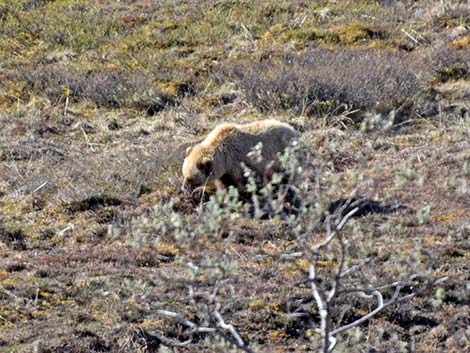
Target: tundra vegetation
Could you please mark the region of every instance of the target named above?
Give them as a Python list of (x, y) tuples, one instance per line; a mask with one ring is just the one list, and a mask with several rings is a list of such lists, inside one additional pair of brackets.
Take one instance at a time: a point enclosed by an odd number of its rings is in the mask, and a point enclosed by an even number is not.
[[(2, 0), (0, 10), (0, 352), (217, 352), (240, 351), (267, 352), (324, 352), (332, 348), (336, 352), (462, 352), (470, 350), (470, 8), (467, 1), (352, 1), (82, 0)], [(203, 137), (221, 121), (244, 123), (268, 117), (288, 122), (301, 134), (300, 146), (306, 153), (306, 165), (296, 165), (296, 147), (286, 152), (284, 159), (304, 204), (295, 219), (282, 204), (276, 177), (262, 190), (251, 189), (255, 200), (248, 207), (233, 188), (213, 193), (204, 203), (181, 194), (181, 167), (186, 148)], [(373, 213), (354, 218), (349, 213), (319, 221), (330, 200), (357, 195), (406, 207), (387, 213)]]

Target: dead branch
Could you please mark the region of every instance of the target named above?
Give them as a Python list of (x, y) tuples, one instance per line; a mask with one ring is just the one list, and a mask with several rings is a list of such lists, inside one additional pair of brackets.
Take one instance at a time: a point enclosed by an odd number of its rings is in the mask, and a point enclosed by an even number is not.
[[(190, 262), (186, 265), (191, 269), (191, 278), (188, 287), (189, 302), (196, 312), (197, 317), (201, 318), (202, 324), (199, 325), (176, 312), (165, 310), (157, 310), (156, 313), (172, 318), (189, 328), (188, 334), (201, 333), (208, 333), (217, 335), (246, 352), (254, 353), (243, 340), (233, 324), (226, 323), (221, 313), (221, 304), (217, 299), (218, 292), (223, 286), (227, 286), (233, 296), (235, 291), (231, 283), (229, 278), (218, 280), (210, 292), (204, 291), (199, 293), (194, 287), (195, 280), (199, 267)], [(177, 345), (184, 345), (192, 341), (191, 339), (184, 342), (177, 342)], [(197, 301), (204, 297), (206, 302), (202, 305)]]
[[(359, 325), (372, 317), (385, 308), (395, 303), (410, 299), (414, 297), (426, 289), (446, 281), (449, 277), (445, 277), (434, 280), (425, 275), (419, 274), (414, 274), (404, 281), (397, 281), (379, 286), (372, 286), (365, 288), (342, 288), (342, 279), (363, 266), (366, 262), (346, 268), (345, 263), (348, 254), (346, 243), (341, 231), (344, 226), (360, 208), (356, 207), (344, 216), (336, 220), (337, 224), (333, 229), (330, 215), (326, 220), (326, 235), (324, 240), (317, 244), (311, 249), (306, 248), (307, 244), (304, 233), (304, 239), (298, 242), (303, 246), (304, 251), (285, 255), (280, 258), (287, 259), (297, 258), (310, 252), (312, 256), (308, 257), (310, 262), (308, 278), (312, 295), (315, 301), (320, 318), (319, 332), (320, 336), (320, 352), (325, 353), (331, 353), (334, 349), (337, 341), (336, 335)], [(353, 322), (333, 328), (330, 318), (331, 307), (333, 299), (341, 295), (355, 295), (365, 299), (375, 298), (377, 302), (376, 308)], [(316, 270), (321, 252), (326, 250), (333, 241), (337, 241), (339, 245), (339, 259), (335, 273), (328, 285), (320, 285)], [(393, 293), (389, 299), (384, 300), (384, 292), (392, 289)], [(415, 290), (411, 293), (400, 295), (403, 288), (411, 288)], [(295, 316), (310, 315), (304, 312), (294, 312)], [(351, 206), (347, 203), (344, 207)], [(340, 325), (341, 319), (336, 324)], [(340, 209), (339, 214), (344, 211)]]

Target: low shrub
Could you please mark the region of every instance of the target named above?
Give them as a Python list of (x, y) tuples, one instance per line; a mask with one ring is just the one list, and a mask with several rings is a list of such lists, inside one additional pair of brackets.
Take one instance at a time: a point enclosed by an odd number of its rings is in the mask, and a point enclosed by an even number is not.
[(155, 81), (153, 76), (141, 71), (130, 71), (123, 69), (101, 70), (82, 70), (75, 68), (71, 65), (59, 65), (55, 64), (41, 67), (31, 71), (23, 71), (20, 75), (27, 82), (32, 91), (46, 95), (51, 101), (59, 102), (68, 97), (76, 100), (85, 99), (93, 102), (100, 106), (111, 108), (132, 108), (144, 111), (150, 115), (154, 115), (169, 105), (173, 105), (177, 95), (183, 95), (194, 90), (191, 82), (178, 86), (173, 95), (163, 91)]
[(303, 54), (287, 55), (253, 63), (233, 64), (225, 70), (244, 93), (247, 101), (262, 111), (288, 110), (297, 115), (302, 114), (311, 115), (338, 110), (359, 110), (361, 115), (369, 111), (387, 113), (398, 108), (404, 114), (413, 114), (413, 109), (416, 109), (416, 99), (424, 90), (426, 80), (429, 74), (419, 61), (409, 54), (397, 55), (390, 51), (378, 51), (366, 49), (337, 49), (332, 51), (324, 49), (314, 49)]

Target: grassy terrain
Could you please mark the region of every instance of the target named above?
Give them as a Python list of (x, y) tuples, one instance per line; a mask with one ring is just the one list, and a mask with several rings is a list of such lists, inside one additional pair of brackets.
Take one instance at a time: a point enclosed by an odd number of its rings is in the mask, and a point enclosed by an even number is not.
[[(293, 307), (301, 307), (315, 320), (319, 316), (304, 281), (307, 264), (304, 260), (280, 261), (281, 254), (296, 250), (297, 234), (284, 220), (230, 219), (216, 208), (197, 204), (180, 192), (182, 163), (185, 149), (222, 121), (247, 122), (270, 116), (291, 123), (301, 134), (302, 145), (311, 158), (314, 175), (307, 175), (305, 197), (320, 207), (330, 200), (355, 194), (407, 207), (388, 214), (373, 214), (352, 220), (344, 229), (352, 265), (367, 260), (357, 278), (380, 286), (412, 273), (422, 273), (434, 278), (450, 276), (440, 287), (427, 290), (411, 300), (390, 306), (367, 322), (341, 335), (337, 352), (462, 352), (470, 350), (470, 6), (465, 1), (211, 1), (5, 0), (0, 3), (0, 281), (0, 352), (167, 352), (173, 342), (189, 339), (182, 325), (155, 312), (160, 309), (174, 310), (198, 318), (188, 296), (188, 286), (195, 285), (201, 293), (210, 293), (218, 281), (229, 280), (232, 287), (222, 286), (218, 294), (226, 321), (232, 323), (249, 345), (259, 352), (316, 351), (315, 323), (288, 314)], [(349, 323), (374, 307), (373, 301), (337, 301), (332, 319)], [(173, 351), (228, 351), (230, 347), (212, 336), (192, 336), (192, 343)], [(338, 259), (325, 253), (323, 273), (326, 277)], [(194, 279), (186, 265), (190, 260), (202, 268)], [(312, 211), (301, 224), (309, 224), (319, 217)], [(210, 228), (212, 218), (223, 219), (216, 230)], [(318, 227), (313, 230), (320, 240), (325, 231)]]

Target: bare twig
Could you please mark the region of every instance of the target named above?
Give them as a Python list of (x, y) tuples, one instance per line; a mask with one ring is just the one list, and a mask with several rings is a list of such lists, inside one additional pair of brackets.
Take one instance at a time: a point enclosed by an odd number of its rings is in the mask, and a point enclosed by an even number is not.
[(244, 30), (246, 38), (253, 42), (253, 36), (249, 29), (246, 26), (246, 25), (241, 22), (240, 21), (240, 25), (243, 30)]
[[(280, 257), (287, 260), (304, 256), (308, 253), (310, 262), (308, 280), (313, 298), (316, 304), (320, 319), (318, 331), (320, 335), (320, 353), (331, 353), (334, 349), (337, 341), (336, 336), (343, 332), (359, 325), (375, 315), (386, 307), (398, 302), (411, 299), (426, 289), (446, 281), (449, 277), (445, 277), (434, 280), (425, 275), (419, 274), (413, 274), (407, 280), (394, 282), (379, 286), (372, 286), (365, 288), (342, 288), (342, 281), (345, 276), (360, 268), (367, 262), (349, 267), (345, 266), (348, 249), (341, 231), (350, 218), (360, 209), (355, 202), (347, 202), (337, 214), (342, 214), (347, 208), (354, 207), (353, 209), (336, 221), (336, 226), (332, 227), (332, 216), (327, 216), (326, 223), (326, 235), (324, 240), (309, 249), (307, 239), (311, 234), (304, 234), (304, 238), (299, 242), (303, 248), (303, 251), (283, 255)], [(375, 308), (358, 319), (350, 323), (340, 326), (342, 319), (337, 321), (337, 327), (333, 329), (330, 316), (331, 304), (336, 297), (351, 294), (366, 299), (376, 298), (377, 304)], [(325, 286), (323, 281), (319, 281), (316, 270), (319, 263), (320, 253), (329, 247), (333, 241), (337, 241), (339, 245), (338, 262), (334, 276), (329, 280), (329, 285)], [(303, 312), (297, 310), (288, 315), (296, 317), (309, 315), (304, 305)], [(384, 291), (394, 290), (392, 295), (388, 299), (384, 299)], [(404, 294), (400, 291), (404, 288), (413, 288), (413, 293)]]
[[(316, 259), (315, 262), (310, 265), (309, 270), (309, 279), (310, 281), (312, 294), (315, 299), (319, 313), (320, 317), (320, 329), (321, 351), (325, 353), (331, 352), (335, 344), (330, 340), (329, 320), (329, 312), (328, 303), (325, 297), (324, 293), (321, 289), (316, 279), (316, 273), (315, 269), (316, 263)], [(330, 351), (331, 344), (333, 346)]]
[(17, 325), (16, 325), (2, 316), (3, 315), (0, 315), (0, 319), (4, 321), (8, 324), (14, 327), (17, 327)]
[[(217, 280), (211, 291), (202, 291), (197, 292), (194, 286), (196, 276), (200, 268), (191, 262), (186, 264), (191, 270), (191, 278), (188, 287), (188, 292), (190, 304), (196, 312), (197, 316), (202, 324), (198, 324), (188, 319), (179, 313), (166, 310), (157, 310), (157, 313), (175, 319), (189, 328), (189, 334), (200, 333), (208, 333), (217, 335), (246, 352), (254, 353), (243, 340), (233, 324), (226, 323), (221, 313), (222, 304), (216, 300), (220, 290), (223, 286), (227, 286), (232, 296), (235, 290), (230, 283), (231, 279), (228, 278)], [(183, 345), (191, 340), (183, 342), (177, 342), (178, 345)], [(202, 303), (200, 303), (201, 298), (204, 298)]]
[(217, 325), (222, 328), (222, 329), (227, 330), (230, 332), (237, 342), (237, 346), (242, 347), (246, 346), (244, 342), (232, 324), (226, 324), (219, 311), (220, 307), (219, 303), (214, 311), (214, 315), (217, 320)]
[[(372, 311), (353, 322), (349, 324), (345, 325), (330, 332), (330, 335), (335, 335), (351, 328), (358, 325), (363, 322), (367, 320), (373, 316), (384, 308), (383, 297), (382, 295), (379, 291), (375, 290), (372, 293), (377, 299), (378, 304), (376, 308)], [(364, 292), (360, 292), (359, 295), (360, 296), (364, 298), (371, 298), (372, 296), (373, 295), (368, 295)]]
[(157, 314), (161, 314), (175, 319), (190, 328), (190, 333), (212, 333), (216, 331), (216, 329), (212, 327), (202, 326), (200, 326), (189, 320), (184, 317), (180, 314), (179, 313), (166, 310), (157, 310), (156, 312)]
[(41, 189), (48, 184), (48, 181), (43, 182), (42, 184), (32, 191), (32, 195), (33, 194), (37, 192)]
[(423, 43), (413, 36), (408, 32), (404, 29), (402, 29), (402, 32), (409, 38), (414, 42), (419, 45), (424, 45), (424, 43)]

